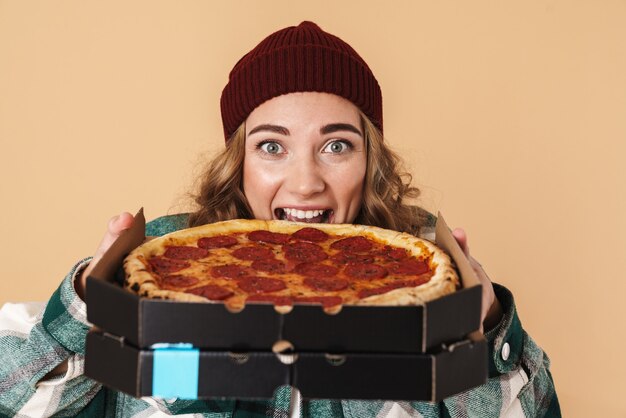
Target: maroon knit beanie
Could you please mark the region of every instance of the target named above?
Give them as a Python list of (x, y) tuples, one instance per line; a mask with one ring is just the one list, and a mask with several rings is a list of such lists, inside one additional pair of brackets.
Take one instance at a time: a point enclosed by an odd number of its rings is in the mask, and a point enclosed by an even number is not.
[(339, 38), (322, 30), (314, 23), (306, 21), (299, 25), (285, 28), (270, 35), (239, 60), (230, 73), (228, 83), (222, 92), (221, 101), (221, 110), (225, 136), (227, 141), (235, 131), (254, 109), (267, 100), (280, 95), (295, 92), (325, 92), (334, 94), (353, 102), (382, 132), (382, 97), (379, 85), (373, 74), (365, 62), (353, 48)]

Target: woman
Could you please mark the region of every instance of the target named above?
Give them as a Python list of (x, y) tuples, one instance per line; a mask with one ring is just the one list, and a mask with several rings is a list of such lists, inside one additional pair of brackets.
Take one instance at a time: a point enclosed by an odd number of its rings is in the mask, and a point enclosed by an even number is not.
[[(380, 88), (368, 66), (349, 45), (309, 21), (271, 34), (237, 63), (222, 94), (221, 107), (227, 148), (210, 164), (196, 201), (200, 205), (196, 213), (159, 218), (148, 225), (147, 235), (160, 235), (180, 228), (234, 218), (280, 219), (309, 222), (362, 223), (420, 234), (432, 227), (432, 218), (405, 202), (418, 194), (398, 169), (398, 160), (382, 140), (382, 102)], [(113, 413), (125, 416), (194, 413), (203, 413), (213, 416), (394, 416), (494, 416), (521, 413), (531, 416), (560, 414), (549, 369), (549, 360), (521, 328), (510, 292), (500, 286), (492, 285), (479, 263), (469, 257), (483, 285), (483, 324), (490, 348), (490, 380), (484, 385), (436, 404), (421, 402), (407, 403), (350, 401), (301, 401), (298, 392), (284, 386), (270, 401), (166, 401), (149, 398), (137, 399), (107, 389), (82, 375), (84, 340), (88, 328), (83, 300), (85, 278), (93, 266), (121, 232), (133, 223), (132, 215), (125, 213), (109, 221), (108, 229), (94, 257), (77, 263), (40, 315), (33, 305), (7, 305), (0, 314), (0, 357), (0, 413), (39, 416), (61, 412), (68, 415)], [(460, 228), (453, 233), (468, 256), (467, 238)]]

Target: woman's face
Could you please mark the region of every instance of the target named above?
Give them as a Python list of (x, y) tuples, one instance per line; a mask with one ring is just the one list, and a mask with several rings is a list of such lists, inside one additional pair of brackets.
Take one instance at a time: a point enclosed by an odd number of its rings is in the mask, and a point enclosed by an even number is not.
[(243, 187), (255, 219), (278, 219), (303, 222), (353, 223), (361, 206), (366, 168), (366, 149), (358, 109), (350, 102), (338, 96), (326, 93), (306, 92), (278, 96), (258, 106), (247, 118), (244, 166)]

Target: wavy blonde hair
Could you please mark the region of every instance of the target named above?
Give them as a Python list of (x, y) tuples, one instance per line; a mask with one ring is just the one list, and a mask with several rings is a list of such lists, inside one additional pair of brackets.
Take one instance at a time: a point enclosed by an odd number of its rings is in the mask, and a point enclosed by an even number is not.
[[(403, 169), (401, 158), (385, 144), (382, 134), (362, 112), (361, 119), (367, 151), (367, 164), (362, 205), (354, 223), (381, 227), (416, 234), (426, 221), (425, 212), (409, 203), (409, 199), (417, 198), (420, 192), (418, 188), (411, 186), (412, 176)], [(235, 132), (228, 141), (225, 149), (210, 161), (201, 179), (198, 193), (193, 196), (198, 209), (189, 216), (189, 227), (231, 219), (252, 219), (253, 215), (243, 191), (243, 165), (245, 153), (245, 122)]]

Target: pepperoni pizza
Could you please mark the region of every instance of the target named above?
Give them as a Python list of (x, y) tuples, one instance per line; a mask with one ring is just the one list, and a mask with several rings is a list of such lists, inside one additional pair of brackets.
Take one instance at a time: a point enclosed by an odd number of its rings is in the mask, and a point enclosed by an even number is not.
[(459, 280), (448, 255), (430, 242), (407, 234), (363, 225), (305, 224), (282, 221), (232, 220), (181, 230), (147, 242), (137, 248), (125, 259), (126, 287), (142, 296), (193, 302), (222, 302), (231, 310), (241, 310), (246, 303), (257, 302), (273, 303), (280, 312), (290, 311), (292, 304), (309, 303), (321, 304), (327, 312), (338, 311), (342, 305), (415, 305), (452, 293), (458, 286)]

